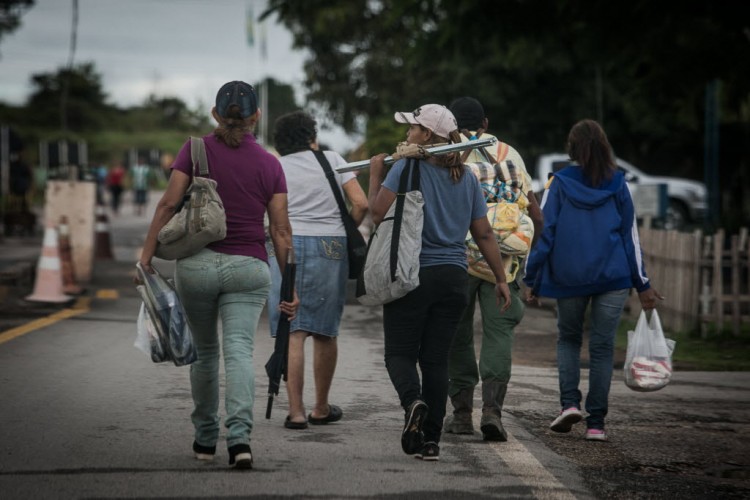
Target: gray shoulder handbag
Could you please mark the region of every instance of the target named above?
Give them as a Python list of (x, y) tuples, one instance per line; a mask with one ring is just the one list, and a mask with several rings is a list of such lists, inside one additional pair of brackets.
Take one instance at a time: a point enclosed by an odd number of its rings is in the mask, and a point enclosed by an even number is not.
[[(193, 179), (184, 196), (182, 206), (160, 231), (155, 256), (162, 259), (169, 260), (181, 259), (193, 255), (210, 243), (226, 238), (226, 219), (223, 205), (216, 189), (216, 181), (206, 177), (209, 173), (205, 144), (202, 138), (191, 137), (191, 156), (193, 167)], [(196, 164), (199, 168), (196, 175)]]

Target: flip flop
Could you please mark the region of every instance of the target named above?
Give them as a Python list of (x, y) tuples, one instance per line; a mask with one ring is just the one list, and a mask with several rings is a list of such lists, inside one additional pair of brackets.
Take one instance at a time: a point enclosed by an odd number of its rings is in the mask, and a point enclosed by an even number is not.
[(296, 429), (294, 430), (307, 429), (308, 427), (308, 422), (295, 422), (291, 421), (289, 416), (287, 416), (285, 421), (284, 423), (284, 427), (288, 429)]
[(323, 425), (334, 422), (338, 421), (342, 418), (343, 414), (341, 408), (335, 405), (331, 404), (329, 406), (329, 413), (325, 417), (317, 418), (313, 417), (311, 412), (308, 416), (308, 422), (313, 425)]

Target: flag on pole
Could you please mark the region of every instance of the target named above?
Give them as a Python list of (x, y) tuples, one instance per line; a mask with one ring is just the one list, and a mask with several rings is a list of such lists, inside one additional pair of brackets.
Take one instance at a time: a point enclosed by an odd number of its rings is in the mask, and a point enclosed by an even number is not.
[(248, 3), (246, 11), (246, 32), (247, 42), (250, 47), (254, 47), (255, 38), (255, 34), (254, 19), (254, 15), (253, 11), (252, 4)]
[(266, 22), (262, 20), (259, 25), (259, 43), (260, 53), (262, 60), (267, 61), (267, 35)]

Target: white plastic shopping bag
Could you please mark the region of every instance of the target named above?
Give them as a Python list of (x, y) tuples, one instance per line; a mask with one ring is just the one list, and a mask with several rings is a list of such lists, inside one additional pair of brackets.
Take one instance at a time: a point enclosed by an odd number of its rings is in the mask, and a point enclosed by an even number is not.
[(628, 331), (628, 338), (626, 359), (624, 367), (625, 383), (628, 387), (636, 391), (645, 392), (655, 391), (664, 387), (670, 382), (672, 375), (672, 355), (676, 341), (665, 338), (657, 311), (654, 308), (648, 321), (645, 311), (642, 311), (634, 331)]

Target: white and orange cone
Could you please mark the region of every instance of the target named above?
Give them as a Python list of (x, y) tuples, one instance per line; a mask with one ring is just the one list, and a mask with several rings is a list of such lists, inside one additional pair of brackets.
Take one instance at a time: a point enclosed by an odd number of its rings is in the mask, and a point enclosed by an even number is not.
[(95, 235), (95, 246), (96, 250), (95, 255), (95, 260), (114, 260), (112, 249), (108, 217), (107, 218), (106, 209), (103, 205), (97, 205), (96, 208)]
[(61, 303), (70, 301), (74, 298), (63, 293), (63, 281), (58, 246), (58, 237), (56, 229), (52, 226), (47, 226), (45, 230), (43, 242), (42, 254), (38, 262), (34, 292), (25, 299), (29, 301), (55, 303)]
[(75, 270), (72, 258), (72, 252), (70, 238), (70, 232), (68, 224), (68, 220), (66, 216), (61, 216), (58, 228), (58, 234), (59, 252), (61, 264), (63, 283), (63, 293), (73, 295), (79, 295), (83, 293), (84, 289), (78, 285), (75, 279)]

